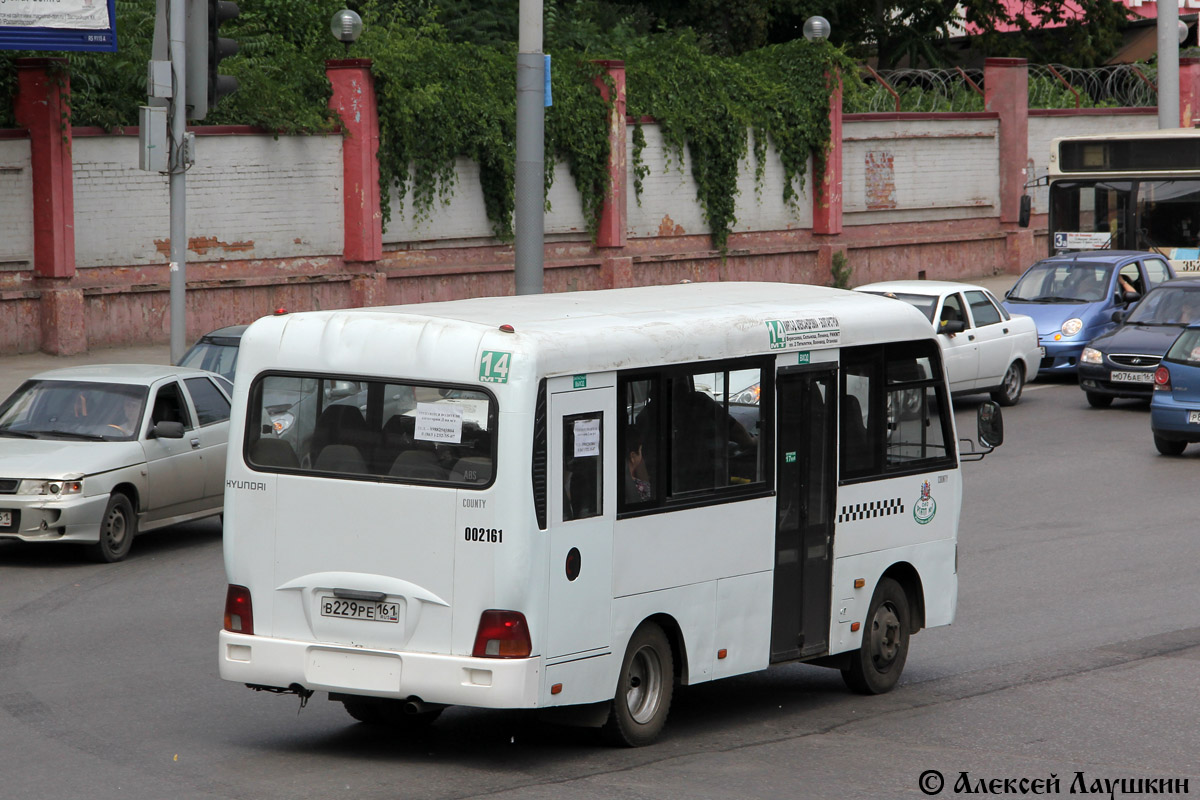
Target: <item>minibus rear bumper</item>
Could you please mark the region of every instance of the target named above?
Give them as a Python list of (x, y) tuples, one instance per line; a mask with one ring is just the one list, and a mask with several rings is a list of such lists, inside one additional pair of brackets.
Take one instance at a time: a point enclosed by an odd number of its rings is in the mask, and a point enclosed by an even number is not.
[(493, 708), (532, 708), (538, 705), (542, 658), (502, 659), (377, 650), (242, 634), (220, 631), (219, 675), (226, 680), (258, 686), (293, 688), (298, 686), (308, 690), (402, 699), (417, 697), (427, 703)]

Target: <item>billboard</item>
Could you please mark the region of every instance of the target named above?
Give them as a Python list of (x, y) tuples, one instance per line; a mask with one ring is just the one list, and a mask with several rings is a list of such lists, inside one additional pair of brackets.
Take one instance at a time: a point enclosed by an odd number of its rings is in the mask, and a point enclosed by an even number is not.
[(117, 51), (115, 0), (0, 0), (0, 50), (99, 51)]

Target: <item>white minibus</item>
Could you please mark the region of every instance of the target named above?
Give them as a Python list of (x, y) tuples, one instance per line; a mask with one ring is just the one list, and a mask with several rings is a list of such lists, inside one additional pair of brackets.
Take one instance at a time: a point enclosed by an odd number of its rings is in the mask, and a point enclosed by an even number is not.
[[(229, 587), (218, 658), (221, 677), (256, 689), (308, 696), (325, 691), (359, 721), (399, 725), (430, 721), (447, 705), (545, 710), (551, 718), (598, 727), (615, 743), (636, 746), (653, 741), (665, 723), (674, 689), (800, 660), (840, 669), (851, 690), (879, 694), (897, 685), (913, 632), (954, 620), (961, 476), (954, 421), (938, 346), (928, 320), (908, 303), (860, 293), (794, 284), (723, 282), (661, 286), (290, 314), (255, 322), (241, 338), (226, 477), (224, 551)], [(980, 408), (979, 435), (989, 449), (1003, 439), (999, 407), (987, 402)]]

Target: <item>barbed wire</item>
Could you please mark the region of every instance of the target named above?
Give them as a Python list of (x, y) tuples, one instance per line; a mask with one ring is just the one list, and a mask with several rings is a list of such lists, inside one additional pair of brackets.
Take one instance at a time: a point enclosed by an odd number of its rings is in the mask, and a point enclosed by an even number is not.
[[(868, 91), (846, 96), (847, 113), (894, 112), (966, 112), (983, 110), (984, 71), (979, 69), (899, 69), (876, 72), (864, 66), (863, 77)], [(1126, 64), (1083, 69), (1056, 65), (1031, 65), (1029, 69), (1029, 108), (1153, 107), (1157, 104), (1156, 75), (1154, 66)]]

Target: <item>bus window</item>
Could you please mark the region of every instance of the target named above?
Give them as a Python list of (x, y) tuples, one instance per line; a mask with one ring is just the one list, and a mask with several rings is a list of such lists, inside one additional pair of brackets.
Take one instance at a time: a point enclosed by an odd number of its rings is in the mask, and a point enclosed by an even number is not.
[(652, 507), (670, 499), (685, 496), (692, 502), (705, 494), (764, 484), (767, 476), (760, 435), (766, 415), (760, 398), (767, 371), (757, 364), (751, 367), (738, 364), (664, 368), (653, 373), (621, 377), (618, 394), (624, 404), (618, 440), (624, 449), (640, 446), (640, 464), (630, 467), (630, 452), (623, 453), (622, 474), (621, 509)]
[(492, 483), (495, 445), (496, 404), (485, 391), (315, 376), (267, 375), (252, 386), (245, 455), (248, 466), (259, 471), (308, 471), (322, 473), (327, 477), (385, 479), (484, 488)]
[(842, 480), (880, 477), (901, 471), (924, 470), (953, 465), (954, 458), (949, 431), (950, 415), (936, 342), (909, 342), (879, 347), (849, 348), (843, 352), (842, 378), (840, 475)]
[(599, 516), (603, 515), (603, 457), (601, 444), (603, 440), (602, 416), (599, 411), (563, 417), (563, 522)]

